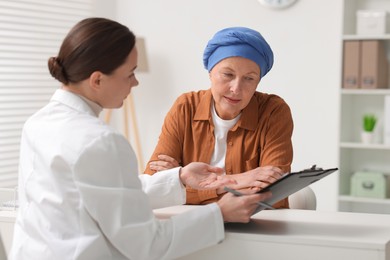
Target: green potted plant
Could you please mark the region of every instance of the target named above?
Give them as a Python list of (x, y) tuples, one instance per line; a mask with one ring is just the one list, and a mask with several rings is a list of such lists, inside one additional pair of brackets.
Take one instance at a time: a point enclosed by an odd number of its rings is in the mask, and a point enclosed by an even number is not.
[(373, 132), (375, 128), (377, 121), (377, 117), (373, 114), (364, 114), (363, 117), (363, 130), (361, 135), (363, 144), (364, 143), (372, 143), (373, 136)]
[(371, 114), (365, 114), (363, 117), (363, 128), (365, 132), (373, 132), (376, 125), (377, 119), (375, 115)]

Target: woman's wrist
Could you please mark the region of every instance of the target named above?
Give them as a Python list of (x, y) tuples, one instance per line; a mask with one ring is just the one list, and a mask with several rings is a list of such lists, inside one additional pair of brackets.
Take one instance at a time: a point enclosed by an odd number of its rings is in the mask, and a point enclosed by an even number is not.
[(221, 187), (216, 190), (217, 195), (219, 195), (225, 193), (226, 193), (226, 192), (223, 187)]

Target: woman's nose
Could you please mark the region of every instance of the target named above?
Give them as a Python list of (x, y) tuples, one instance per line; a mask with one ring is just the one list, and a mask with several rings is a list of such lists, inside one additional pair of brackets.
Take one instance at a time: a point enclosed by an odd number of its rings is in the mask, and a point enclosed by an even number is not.
[(240, 89), (240, 80), (237, 78), (232, 81), (231, 82), (230, 87), (230, 91), (234, 93), (238, 93)]
[(134, 82), (132, 83), (132, 87), (135, 87), (139, 85), (139, 82), (137, 78), (135, 76), (134, 78)]

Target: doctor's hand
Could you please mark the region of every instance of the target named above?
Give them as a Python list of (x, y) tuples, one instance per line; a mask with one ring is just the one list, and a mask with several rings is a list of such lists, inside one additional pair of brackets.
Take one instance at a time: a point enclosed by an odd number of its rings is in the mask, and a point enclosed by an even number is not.
[(235, 181), (231, 178), (227, 178), (226, 175), (222, 175), (224, 171), (222, 168), (216, 167), (211, 166), (205, 163), (199, 162), (193, 162), (180, 169), (180, 173), (179, 174), (181, 182), (185, 185), (197, 189), (201, 190), (208, 189), (213, 189), (222, 188), (225, 186), (235, 185)]
[(263, 201), (271, 197), (272, 195), (269, 191), (264, 193), (259, 193), (241, 196), (236, 196), (231, 193), (225, 194), (217, 203), (221, 210), (222, 215), (225, 222), (239, 222), (246, 223), (250, 221), (250, 218), (259, 205), (258, 204), (259, 201)]
[[(240, 192), (245, 194), (249, 193), (256, 192), (264, 188), (281, 178), (285, 174), (280, 168), (271, 166), (266, 166), (262, 167), (258, 167), (252, 170), (238, 174), (228, 175), (227, 176), (232, 179), (237, 183), (228, 187), (233, 189), (240, 190)], [(217, 194), (221, 194), (226, 192), (222, 188), (217, 189)]]
[(158, 155), (158, 159), (160, 160), (153, 161), (149, 163), (149, 168), (152, 170), (159, 171), (166, 170), (180, 166), (179, 165), (179, 163), (174, 158), (167, 155)]

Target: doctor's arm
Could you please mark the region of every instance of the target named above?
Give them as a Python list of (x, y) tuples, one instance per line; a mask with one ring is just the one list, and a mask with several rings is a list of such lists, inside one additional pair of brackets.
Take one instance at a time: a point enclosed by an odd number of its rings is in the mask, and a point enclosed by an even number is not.
[[(174, 259), (202, 248), (216, 244), (224, 239), (224, 232), (222, 214), (217, 204), (212, 205), (163, 221), (158, 220), (154, 217), (148, 196), (142, 190), (141, 183), (138, 178), (136, 157), (128, 142), (121, 136), (113, 134), (108, 134), (97, 139), (85, 148), (75, 165), (74, 178), (81, 197), (80, 205), (82, 210), (87, 212), (94, 221), (97, 227), (114, 248), (128, 259)], [(176, 174), (176, 182), (180, 185), (180, 180)]]
[(139, 177), (142, 183), (143, 190), (149, 197), (153, 208), (158, 208), (184, 204), (186, 199), (185, 187), (182, 185), (193, 187), (200, 190), (212, 190), (226, 186), (234, 185), (236, 182), (227, 176), (222, 174), (224, 169), (217, 167), (213, 167), (205, 163), (199, 162), (193, 162), (184, 167), (179, 167), (168, 170), (158, 172), (153, 175), (141, 174)]
[[(210, 204), (173, 217), (169, 220), (161, 221), (156, 219), (153, 214), (148, 197), (142, 190), (141, 184), (137, 176), (137, 164), (135, 155), (127, 142), (123, 137), (115, 135), (108, 135), (100, 138), (85, 148), (74, 167), (75, 169), (74, 178), (81, 197), (80, 204), (96, 223), (98, 227), (112, 246), (129, 259), (174, 259), (193, 252), (218, 243), (224, 238), (224, 232), (223, 221), (240, 222), (247, 222), (257, 206), (256, 202), (268, 198), (269, 194), (256, 194), (237, 197), (230, 194), (217, 203)], [(181, 185), (178, 176), (176, 174), (176, 182)]]

